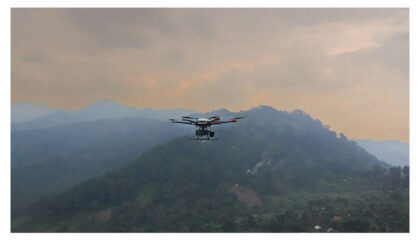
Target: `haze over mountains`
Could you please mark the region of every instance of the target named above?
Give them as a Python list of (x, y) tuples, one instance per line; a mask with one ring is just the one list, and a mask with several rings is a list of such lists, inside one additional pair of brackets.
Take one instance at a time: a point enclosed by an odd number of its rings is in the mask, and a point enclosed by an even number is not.
[(366, 149), (369, 153), (375, 156), (380, 160), (394, 166), (409, 166), (409, 144), (408, 144), (393, 140), (379, 141), (368, 139), (362, 139), (358, 140), (356, 139), (352, 141), (354, 141), (362, 147)]
[(26, 102), (22, 102), (18, 103), (12, 104), (11, 111), (11, 121), (12, 123), (16, 123), (34, 120), (39, 118), (43, 116), (54, 114), (56, 112), (60, 110), (53, 108), (52, 108), (42, 104), (37, 104)]
[(78, 110), (63, 110), (51, 108), (44, 105), (27, 103), (20, 103), (12, 104), (12, 131), (45, 128), (66, 124), (81, 122), (85, 122), (94, 121), (102, 119), (121, 119), (131, 117), (139, 117), (162, 120), (166, 120), (175, 116), (188, 115), (195, 113), (197, 111), (186, 109), (162, 110), (155, 110), (147, 108), (143, 109), (122, 105), (114, 102), (114, 101), (105, 99), (105, 100), (98, 101)]
[(79, 182), (112, 170), (137, 157), (154, 146), (165, 142), (170, 139), (187, 134), (188, 130), (182, 126), (174, 126), (170, 128), (168, 122), (159, 120), (153, 120), (141, 118), (126, 118), (118, 120), (114, 119), (100, 120), (93, 122), (82, 122), (48, 128), (12, 132), (11, 156), (12, 198), (12, 213), (18, 208), (35, 199), (47, 193), (62, 190)]
[[(75, 189), (84, 189), (88, 179), (95, 179), (101, 188), (109, 192), (109, 197), (118, 198), (110, 204), (106, 199), (99, 205), (113, 208), (123, 201), (138, 204), (130, 198), (130, 192), (147, 191), (143, 182), (132, 186), (118, 185), (121, 179), (110, 177), (116, 181), (118, 186), (108, 186), (107, 177), (112, 176), (126, 176), (130, 182), (137, 182), (138, 175), (146, 175), (150, 177), (141, 181), (160, 183), (150, 190), (154, 194), (160, 194), (155, 188), (174, 189), (184, 189), (188, 192), (201, 191), (197, 185), (188, 187), (175, 184), (180, 181), (186, 184), (201, 182), (198, 176), (191, 176), (190, 171), (196, 171), (206, 177), (211, 187), (208, 194), (221, 194), (220, 199), (236, 206), (238, 202), (233, 198), (225, 198), (229, 193), (240, 194), (243, 189), (252, 198), (251, 202), (264, 202), (262, 198), (268, 194), (279, 194), (279, 191), (311, 191), (315, 189), (340, 189), (342, 179), (353, 179), (355, 183), (367, 180), (360, 175), (375, 168), (388, 168), (387, 163), (380, 161), (343, 135), (331, 131), (318, 120), (313, 119), (302, 111), (286, 112), (277, 110), (267, 106), (261, 106), (237, 113), (222, 109), (203, 114), (190, 110), (163, 110), (139, 109), (120, 105), (105, 99), (77, 111), (68, 111), (28, 104), (11, 105), (15, 113), (27, 109), (34, 109), (26, 115), (15, 115), (11, 134), (12, 198), (12, 218), (16, 220), (31, 214), (34, 210), (34, 202), (48, 208), (52, 203), (44, 199), (51, 198), (53, 202), (62, 200), (70, 205), (61, 207), (74, 208), (71, 198), (58, 200), (64, 196), (73, 195)], [(190, 114), (194, 117), (218, 115), (227, 118), (235, 116), (248, 116), (235, 124), (228, 124), (215, 127), (217, 137), (221, 137), (216, 143), (190, 142), (184, 135), (191, 136), (194, 130), (191, 126), (172, 124), (166, 119)], [(92, 228), (82, 228), (78, 225), (69, 229), (77, 231), (87, 229), (105, 231), (110, 230), (109, 226), (99, 225), (94, 220)], [(14, 225), (15, 231), (40, 230), (26, 221), (25, 225)], [(102, 193), (95, 193), (90, 197), (84, 195), (83, 191), (76, 194), (82, 199), (103, 199)], [(240, 191), (226, 189), (227, 185), (236, 183), (249, 184)], [(142, 168), (141, 172), (125, 172), (129, 164), (137, 169)], [(86, 208), (94, 212), (108, 209), (99, 209), (86, 203)], [(135, 228), (135, 231), (160, 230), (150, 226), (146, 228)], [(68, 224), (68, 217), (56, 215), (64, 225)], [(187, 201), (202, 201), (204, 196), (198, 196)], [(118, 193), (112, 192), (116, 187), (129, 191)], [(169, 185), (160, 178), (173, 181), (175, 185)], [(324, 183), (333, 180), (338, 182), (331, 185)], [(117, 170), (116, 175), (105, 174)], [(152, 163), (148, 162), (150, 157), (156, 160)], [(200, 229), (189, 225), (188, 229)], [(112, 194), (123, 194), (119, 198)], [(112, 210), (113, 214), (117, 214), (119, 210)], [(245, 212), (240, 211), (235, 213), (241, 215)], [(148, 217), (143, 213), (137, 213), (141, 216)], [(161, 205), (165, 209), (171, 206)], [(126, 231), (131, 231), (126, 228), (120, 228)], [(271, 202), (266, 204), (272, 208)], [(248, 178), (252, 175), (258, 178)], [(260, 196), (256, 198), (253, 192)]]
[[(409, 104), (410, 8), (269, 8), (216, 9), (82, 8), (11, 8), (11, 73), (10, 84), (11, 104), (11, 232), (341, 232), (410, 232), (410, 171), (407, 145), (390, 142), (361, 141), (348, 138), (396, 139), (409, 143)], [(194, 134), (208, 133), (218, 141), (196, 139)], [(190, 118), (208, 117), (220, 122), (202, 119), (191, 125)], [(173, 109), (188, 105), (191, 109)], [(186, 119), (182, 123), (173, 119)]]
[[(187, 115), (198, 116), (203, 115), (194, 110), (187, 109), (155, 110), (147, 108), (143, 109), (122, 105), (108, 99), (104, 99), (90, 104), (85, 107), (78, 110), (65, 110), (52, 108), (42, 104), (37, 104), (25, 102), (12, 104), (11, 109), (11, 127), (12, 131), (17, 131), (44, 128), (82, 122), (90, 122), (105, 119), (143, 118), (161, 120), (165, 121), (170, 118)], [(400, 166), (409, 165), (409, 144), (403, 143), (395, 140), (379, 141), (368, 139), (352, 139), (357, 143), (379, 159), (394, 166)], [(209, 113), (206, 115), (221, 115), (226, 117), (233, 116), (233, 113), (226, 109), (221, 109)]]
[[(116, 144), (115, 155), (123, 162), (119, 167), (114, 164), (115, 170), (80, 183), (72, 182), (75, 186), (40, 199), (15, 214), (11, 230), (21, 232), (33, 231), (108, 232), (122, 231), (126, 232), (233, 231), (313, 231), (313, 223), (334, 227), (340, 231), (406, 231), (408, 222), (406, 183), (407, 173), (397, 175), (399, 180), (388, 181), (393, 176), (387, 172), (388, 165), (380, 161), (343, 135), (338, 136), (320, 122), (301, 111), (287, 112), (279, 111), (267, 106), (261, 106), (243, 112), (230, 114), (248, 116), (234, 124), (215, 129), (220, 141), (201, 142), (188, 140), (188, 136), (175, 138), (152, 148), (135, 159), (120, 154), (138, 148), (136, 143), (142, 137), (130, 138), (138, 129), (134, 128), (119, 130), (118, 141), (112, 141), (116, 135), (108, 134), (98, 137), (109, 143), (100, 143), (95, 151), (104, 151)], [(64, 161), (75, 165), (61, 169), (62, 173), (73, 170), (77, 173), (89, 162), (109, 162), (107, 154), (97, 155), (93, 158), (84, 158), (84, 151), (73, 150)], [(44, 130), (19, 131), (13, 134), (48, 130), (53, 137), (54, 131), (72, 126), (82, 130), (74, 132), (81, 134), (102, 121), (80, 124), (60, 126)], [(380, 198), (384, 205), (378, 205), (377, 217), (364, 217), (359, 211), (370, 206), (372, 193)], [(94, 135), (118, 125), (127, 126), (127, 120), (107, 120), (110, 125), (85, 134)], [(355, 217), (346, 217), (342, 224), (334, 224), (330, 219), (335, 215), (351, 214)], [(385, 192), (390, 189), (398, 190), (399, 200), (393, 200)], [(347, 202), (347, 207), (334, 208), (331, 202)], [(316, 207), (329, 208), (322, 215), (314, 214)], [(12, 179), (12, 191), (18, 189), (17, 179)], [(158, 127), (142, 135), (146, 140)], [(40, 169), (54, 165), (54, 157)], [(61, 168), (57, 168), (38, 175), (43, 177)], [(214, 112), (229, 114), (226, 109)], [(166, 122), (172, 129), (179, 126)], [(63, 131), (55, 136), (70, 134)], [(44, 181), (33, 177), (32, 182)], [(394, 210), (386, 211), (391, 203)], [(394, 220), (386, 220), (390, 213)], [(36, 164), (27, 169), (37, 169)], [(165, 133), (168, 128), (160, 125)], [(138, 123), (148, 126), (150, 122)], [(40, 132), (34, 136), (45, 135)], [(395, 226), (395, 221), (402, 223)]]

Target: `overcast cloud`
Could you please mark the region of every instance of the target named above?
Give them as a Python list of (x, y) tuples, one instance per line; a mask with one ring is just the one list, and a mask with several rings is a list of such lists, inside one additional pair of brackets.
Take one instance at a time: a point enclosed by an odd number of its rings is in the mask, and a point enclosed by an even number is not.
[(408, 142), (409, 66), (409, 22), (408, 9), (12, 9), (12, 102), (27, 101), (62, 108), (78, 108), (97, 100), (107, 98), (126, 105), (159, 109), (180, 108), (190, 108), (203, 111), (225, 108), (237, 111), (263, 104), (272, 106), (280, 110), (302, 109), (339, 132), (355, 138), (392, 139)]

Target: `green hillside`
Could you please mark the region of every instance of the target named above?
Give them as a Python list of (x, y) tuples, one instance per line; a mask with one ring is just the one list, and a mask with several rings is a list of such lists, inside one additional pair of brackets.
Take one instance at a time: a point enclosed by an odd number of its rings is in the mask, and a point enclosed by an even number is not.
[(277, 111), (269, 107), (259, 107), (239, 114), (248, 116), (237, 124), (216, 129), (217, 141), (191, 141), (186, 137), (174, 139), (145, 153), (140, 157), (121, 168), (105, 175), (85, 182), (55, 197), (41, 199), (32, 205), (28, 213), (12, 222), (12, 232), (213, 232), (370, 232), (408, 232), (408, 218), (408, 168), (390, 168), (342, 135), (338, 136), (320, 123), (299, 110), (291, 113)]
[(136, 158), (144, 152), (159, 144), (163, 143), (172, 138), (184, 135), (187, 131), (179, 126), (172, 127), (170, 122), (140, 118), (127, 118), (119, 120), (104, 120), (72, 124), (43, 129), (12, 132), (11, 137), (11, 188), (12, 216), (15, 217), (23, 213), (25, 208), (28, 204), (42, 196), (55, 194), (83, 181), (115, 169)]

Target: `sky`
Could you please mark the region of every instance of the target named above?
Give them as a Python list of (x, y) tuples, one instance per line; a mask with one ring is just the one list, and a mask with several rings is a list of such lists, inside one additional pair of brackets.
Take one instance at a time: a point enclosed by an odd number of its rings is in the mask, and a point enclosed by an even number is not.
[(290, 111), (300, 109), (330, 126), (332, 130), (343, 133), (350, 138), (369, 138), (377, 140), (393, 139), (408, 143), (409, 139), (409, 9), (366, 9), (308, 9), (272, 8), (268, 9), (11, 9), (11, 102), (32, 102), (65, 109), (76, 109), (98, 100), (111, 99), (121, 104), (137, 107), (160, 109), (188, 108), (204, 112), (225, 108), (234, 111), (244, 110), (261, 105), (268, 105), (280, 110)]

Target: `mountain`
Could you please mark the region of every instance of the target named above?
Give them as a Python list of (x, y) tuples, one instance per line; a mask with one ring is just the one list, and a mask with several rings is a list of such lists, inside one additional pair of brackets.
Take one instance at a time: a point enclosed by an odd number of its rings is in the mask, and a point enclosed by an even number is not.
[(82, 183), (56, 196), (41, 199), (32, 205), (25, 214), (12, 221), (12, 232), (227, 232), (305, 232), (333, 230), (343, 232), (408, 232), (408, 171), (396, 168), (387, 169), (388, 165), (379, 161), (355, 143), (350, 141), (343, 135), (337, 135), (302, 111), (284, 112), (265, 106), (234, 114), (248, 117), (223, 128), (215, 128), (219, 141), (191, 141), (186, 137), (176, 138), (153, 148), (136, 159), (113, 171)]
[(44, 116), (50, 115), (58, 111), (58, 109), (52, 108), (45, 105), (26, 102), (22, 102), (18, 103), (12, 104), (11, 111), (11, 122), (13, 123), (17, 123), (29, 121), (37, 119)]
[[(132, 117), (140, 117), (161, 120), (165, 120), (179, 116), (192, 114), (197, 112), (193, 110), (185, 109), (161, 110), (155, 110), (148, 108), (143, 109), (122, 105), (107, 99), (90, 104), (85, 107), (78, 110), (57, 110), (48, 115), (46, 114), (30, 121), (20, 122), (12, 122), (12, 131), (20, 131), (25, 130), (46, 128), (56, 126), (81, 122), (90, 122), (105, 119), (120, 119)], [(12, 104), (12, 110), (16, 107)]]
[(128, 161), (137, 157), (154, 146), (163, 143), (172, 138), (187, 134), (190, 129), (185, 126), (172, 125), (167, 121), (154, 120), (142, 118), (127, 118), (119, 120), (100, 120), (92, 122), (83, 122), (42, 129), (11, 132), (11, 178), (12, 216), (21, 211), (25, 205), (42, 196), (60, 191), (87, 179), (94, 177), (121, 166)]
[(354, 141), (362, 147), (371, 154), (375, 156), (380, 160), (394, 166), (409, 166), (409, 144), (408, 144), (393, 140), (379, 141), (375, 141), (370, 139), (366, 139), (360, 140), (355, 139)]

